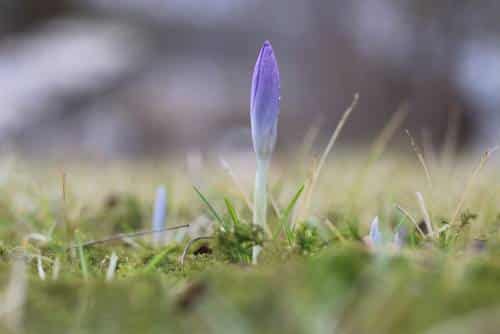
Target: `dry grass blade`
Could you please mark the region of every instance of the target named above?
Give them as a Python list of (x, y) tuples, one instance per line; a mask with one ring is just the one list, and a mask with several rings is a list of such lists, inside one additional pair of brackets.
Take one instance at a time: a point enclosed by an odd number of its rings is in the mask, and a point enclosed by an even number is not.
[(436, 166), (439, 159), (434, 145), (433, 142), (432, 134), (429, 129), (425, 128), (423, 128), (421, 133), (422, 145), (423, 156), (425, 157), (428, 164), (428, 165), (432, 166)]
[(359, 95), (357, 92), (354, 96), (353, 102), (351, 104), (344, 113), (336, 128), (325, 149), (320, 159), (317, 167), (314, 174), (314, 180), (317, 180), (325, 163), (328, 156), (344, 126), (350, 115), (357, 105), (359, 99)]
[(457, 150), (458, 136), (459, 131), (460, 127), (460, 116), (459, 112), (451, 111), (449, 113), (448, 124), (445, 136), (445, 140), (443, 145), (442, 154), (441, 158), (442, 162), (449, 163), (451, 162)]
[(309, 209), (311, 199), (315, 186), (328, 156), (337, 140), (337, 139), (350, 115), (357, 105), (359, 100), (359, 95), (360, 94), (356, 93), (350, 106), (346, 110), (340, 120), (327, 145), (321, 157), (317, 166), (314, 170), (310, 179), (309, 185), (307, 188), (307, 194), (305, 198), (303, 214), (306, 215)]
[(380, 158), (380, 157), (385, 150), (390, 140), (392, 139), (396, 132), (401, 126), (406, 118), (408, 114), (406, 105), (403, 105), (393, 114), (391, 118), (385, 126), (375, 141), (371, 150), (370, 159), (369, 165)]
[(484, 152), (481, 158), (479, 163), (471, 175), (463, 191), (459, 201), (452, 217), (450, 221), (450, 225), (452, 225), (456, 222), (465, 202), (468, 193), (470, 189), (478, 175), (492, 155), (494, 153), (500, 148), (500, 146), (496, 146)]
[(278, 204), (276, 200), (272, 195), (270, 191), (268, 194), (271, 205), (278, 219), (281, 219), (282, 215), (281, 211), (279, 208)]
[(250, 199), (247, 195), (242, 185), (239, 181), (230, 165), (225, 159), (221, 158), (220, 159), (220, 163), (224, 171), (228, 174), (231, 179), (233, 183), (240, 193), (250, 211), (253, 212), (253, 205)]
[(416, 143), (409, 130), (405, 128), (405, 132), (409, 138), (410, 142), (410, 144), (415, 153), (416, 154), (419, 161), (424, 170), (429, 187), (432, 189), (433, 186), (432, 181), (431, 175), (422, 152)]
[(423, 195), (419, 192), (416, 192), (416, 196), (421, 210), (424, 218), (424, 221), (428, 230), (430, 235), (433, 236), (434, 234), (432, 223), (427, 207), (425, 203)]
[(114, 252), (113, 252), (110, 258), (110, 259), (106, 274), (106, 281), (109, 282), (113, 280), (115, 275), (117, 265), (118, 261), (118, 257), (116, 253)]
[(42, 259), (40, 255), (38, 255), (37, 258), (37, 269), (39, 277), (41, 280), (45, 280), (46, 279), (46, 275), (44, 270), (43, 268)]
[(293, 212), (290, 224), (292, 230), (293, 230), (296, 224), (296, 222), (306, 215), (306, 214), (308, 210), (309, 201), (307, 200), (307, 196), (309, 196), (309, 191), (314, 172), (316, 169), (317, 160), (313, 159), (309, 169), (308, 176), (305, 182), (306, 195), (300, 203), (298, 209)]
[(385, 150), (390, 140), (392, 139), (396, 132), (401, 126), (406, 118), (408, 113), (405, 104), (396, 111), (377, 137), (377, 138), (372, 146), (369, 156), (365, 165), (360, 172), (353, 184), (351, 197), (352, 196), (353, 204), (357, 196), (361, 190), (368, 173), (372, 166), (381, 156)]
[(320, 125), (323, 121), (322, 117), (320, 117), (315, 121), (313, 122), (307, 131), (302, 142), (302, 144), (299, 150), (298, 149), (299, 154), (297, 155), (298, 157), (299, 162), (304, 160), (304, 159), (310, 152), (312, 148), (315, 141), (320, 133)]
[(425, 238), (426, 236), (424, 232), (421, 229), (416, 220), (409, 212), (399, 205), (396, 205), (396, 209), (401, 212), (404, 216), (414, 224), (417, 230), (421, 235), (421, 236)]
[(335, 235), (341, 242), (346, 242), (346, 238), (342, 235), (338, 229), (329, 219), (325, 219), (324, 222), (324, 223)]
[(42, 244), (47, 244), (50, 240), (49, 238), (42, 234), (38, 233), (30, 233), (23, 237), (21, 244), (23, 247), (27, 247), (27, 246), (31, 240), (40, 242)]

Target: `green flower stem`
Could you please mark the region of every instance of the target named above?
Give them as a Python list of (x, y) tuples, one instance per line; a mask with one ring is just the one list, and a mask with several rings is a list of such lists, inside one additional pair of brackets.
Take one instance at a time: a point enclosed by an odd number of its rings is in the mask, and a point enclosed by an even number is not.
[[(268, 172), (270, 163), (270, 159), (261, 159), (257, 158), (256, 175), (255, 179), (254, 200), (253, 223), (262, 227), (265, 231), (269, 231), (268, 230), (266, 219), (267, 215), (267, 186)], [(253, 257), (252, 261), (254, 264), (257, 263), (258, 254), (259, 254), (262, 247), (256, 246), (253, 249)]]

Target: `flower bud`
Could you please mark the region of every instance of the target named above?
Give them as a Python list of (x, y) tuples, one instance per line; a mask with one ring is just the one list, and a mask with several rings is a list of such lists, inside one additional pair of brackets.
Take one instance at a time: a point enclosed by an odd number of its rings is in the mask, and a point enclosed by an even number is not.
[(254, 149), (257, 155), (257, 158), (266, 160), (270, 158), (273, 152), (276, 141), (280, 98), (280, 85), (278, 65), (270, 42), (266, 41), (263, 45), (258, 56), (254, 69), (252, 81), (250, 105), (250, 112), (252, 136)]
[(383, 242), (383, 238), (379, 228), (379, 220), (378, 216), (373, 219), (373, 220), (371, 224), (370, 229), (369, 237), (373, 246), (376, 247), (382, 246)]

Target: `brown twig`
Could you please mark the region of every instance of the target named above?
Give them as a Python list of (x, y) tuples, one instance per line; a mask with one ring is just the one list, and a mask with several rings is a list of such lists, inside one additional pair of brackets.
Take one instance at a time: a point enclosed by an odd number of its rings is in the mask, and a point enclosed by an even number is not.
[(144, 235), (158, 233), (168, 231), (176, 230), (184, 228), (188, 228), (191, 224), (183, 224), (185, 225), (180, 225), (161, 229), (153, 230), (141, 231), (129, 233), (124, 233), (118, 234), (105, 238), (97, 240), (93, 240), (89, 241), (76, 245), (72, 245), (67, 248), (69, 249), (79, 247), (80, 245), (83, 247), (91, 246), (97, 244), (128, 238), (138, 237)]

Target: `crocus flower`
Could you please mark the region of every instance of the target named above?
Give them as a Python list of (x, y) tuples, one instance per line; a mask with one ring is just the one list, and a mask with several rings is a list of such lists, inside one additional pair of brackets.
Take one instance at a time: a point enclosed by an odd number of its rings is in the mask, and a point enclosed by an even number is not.
[[(265, 41), (259, 53), (254, 69), (252, 80), (250, 103), (250, 113), (252, 137), (254, 149), (257, 159), (257, 163), (254, 194), (254, 200), (253, 223), (267, 229), (266, 219), (267, 207), (267, 178), (270, 161), (276, 143), (280, 96), (279, 75), (278, 67), (274, 52), (270, 43)], [(257, 263), (257, 258), (261, 249), (256, 245), (253, 249), (253, 263)]]
[(277, 126), (279, 113), (280, 93), (280, 83), (278, 66), (273, 49), (269, 41), (265, 41), (259, 53), (254, 69), (252, 81), (250, 103), (250, 109), (252, 136), (254, 148), (258, 159), (269, 159), (274, 149), (277, 135)]
[[(155, 231), (159, 231), (165, 228), (167, 198), (166, 190), (164, 186), (159, 186), (156, 192), (156, 196), (154, 206), (152, 225), (152, 229)], [(154, 234), (154, 242), (157, 246), (160, 243), (162, 234), (158, 232)]]
[(398, 226), (393, 236), (392, 240), (384, 239), (382, 232), (380, 230), (379, 223), (379, 219), (377, 215), (371, 222), (369, 234), (363, 238), (364, 242), (374, 251), (379, 251), (382, 249), (392, 249), (396, 251), (400, 251), (403, 248), (406, 241), (408, 232), (406, 226)]

